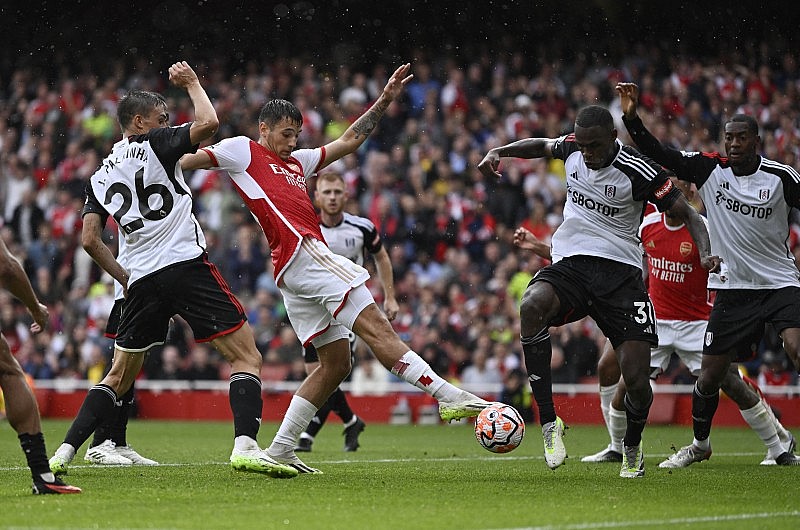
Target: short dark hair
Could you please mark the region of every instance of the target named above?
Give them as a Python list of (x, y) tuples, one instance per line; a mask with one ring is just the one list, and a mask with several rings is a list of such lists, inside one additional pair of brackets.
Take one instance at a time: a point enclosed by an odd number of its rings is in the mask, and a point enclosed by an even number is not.
[(610, 112), (604, 107), (596, 105), (591, 105), (581, 109), (576, 116), (575, 125), (580, 127), (587, 128), (598, 126), (611, 130), (614, 128), (613, 119)]
[(754, 133), (752, 134), (758, 137), (759, 133), (759, 126), (757, 120), (751, 116), (743, 114), (734, 114), (727, 123), (737, 122), (738, 123), (745, 123), (747, 127), (748, 132)]
[(124, 96), (120, 101), (117, 108), (117, 115), (118, 121), (123, 131), (129, 126), (136, 115), (145, 115), (150, 113), (154, 108), (163, 107), (166, 109), (167, 105), (165, 98), (161, 95), (154, 92), (138, 90), (133, 90)]
[(283, 119), (287, 118), (299, 125), (303, 124), (302, 112), (292, 103), (284, 99), (274, 99), (267, 102), (262, 108), (259, 115), (259, 123), (266, 123), (270, 128)]

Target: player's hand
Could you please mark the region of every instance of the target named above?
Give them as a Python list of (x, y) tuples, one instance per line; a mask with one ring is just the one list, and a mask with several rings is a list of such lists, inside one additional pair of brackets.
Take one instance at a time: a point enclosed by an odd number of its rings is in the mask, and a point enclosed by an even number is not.
[(705, 269), (712, 273), (716, 273), (720, 271), (722, 260), (719, 256), (708, 256), (700, 258), (701, 266)]
[(626, 118), (632, 119), (632, 118), (636, 117), (639, 93), (639, 87), (634, 83), (618, 83), (615, 88), (620, 98), (621, 107)]
[(29, 308), (29, 312), (35, 321), (30, 326), (30, 331), (35, 334), (39, 333), (44, 330), (48, 323), (49, 319), (49, 312), (47, 308), (44, 304), (38, 303), (38, 306), (32, 312)]
[(515, 231), (513, 237), (513, 242), (517, 247), (528, 250), (535, 250), (537, 244), (542, 244), (542, 242), (536, 238), (532, 232), (522, 227), (518, 227)]
[(397, 68), (388, 81), (383, 91), (383, 97), (389, 101), (393, 101), (404, 89), (408, 83), (413, 78), (413, 74), (409, 74), (410, 70), (410, 63), (406, 63)]
[(170, 66), (168, 71), (170, 82), (179, 87), (186, 88), (195, 83), (199, 83), (198, 77), (192, 68), (188, 64), (186, 61), (180, 61)]
[(387, 298), (384, 302), (383, 306), (384, 312), (387, 318), (391, 322), (396, 318), (399, 311), (399, 305), (394, 298)]
[(500, 179), (502, 176), (499, 170), (500, 161), (501, 157), (494, 151), (490, 150), (485, 156), (482, 161), (477, 165), (482, 174), (488, 177), (493, 176)]

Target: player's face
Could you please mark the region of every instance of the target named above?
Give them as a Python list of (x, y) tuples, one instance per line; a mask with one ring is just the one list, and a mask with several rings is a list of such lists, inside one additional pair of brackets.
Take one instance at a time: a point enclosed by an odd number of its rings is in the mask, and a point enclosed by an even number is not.
[(320, 209), (328, 215), (337, 215), (343, 211), (346, 200), (345, 187), (344, 183), (338, 180), (331, 181), (319, 179), (317, 186), (317, 198)]
[(748, 168), (755, 165), (757, 161), (757, 149), (759, 140), (758, 136), (748, 129), (747, 124), (742, 122), (730, 122), (725, 124), (724, 142), (727, 155), (733, 168)]
[(297, 141), (301, 131), (301, 125), (287, 118), (286, 117), (271, 127), (262, 121), (259, 125), (260, 142), (274, 152), (283, 160), (287, 160), (297, 145)]
[(163, 128), (169, 126), (169, 115), (167, 112), (166, 107), (159, 106), (153, 108), (150, 113), (141, 117), (140, 127), (146, 131), (156, 128)]
[(615, 154), (615, 149), (616, 129), (609, 130), (600, 126), (584, 127), (575, 125), (575, 140), (583, 156), (585, 164), (589, 169), (596, 170), (609, 165)]

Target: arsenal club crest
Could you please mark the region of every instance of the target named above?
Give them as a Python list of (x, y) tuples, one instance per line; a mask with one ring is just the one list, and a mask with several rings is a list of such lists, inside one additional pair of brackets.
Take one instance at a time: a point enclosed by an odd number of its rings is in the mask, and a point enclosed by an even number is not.
[(693, 246), (691, 242), (685, 241), (681, 242), (679, 247), (680, 253), (683, 257), (688, 257), (691, 253), (693, 249)]

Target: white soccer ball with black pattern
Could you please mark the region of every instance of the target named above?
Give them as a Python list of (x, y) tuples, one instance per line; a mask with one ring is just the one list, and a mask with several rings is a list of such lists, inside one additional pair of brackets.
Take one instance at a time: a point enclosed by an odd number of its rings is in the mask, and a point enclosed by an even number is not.
[(475, 422), (475, 434), (478, 442), (483, 448), (495, 453), (508, 453), (520, 445), (524, 435), (525, 426), (521, 416), (514, 407), (501, 403), (494, 403), (481, 411)]

